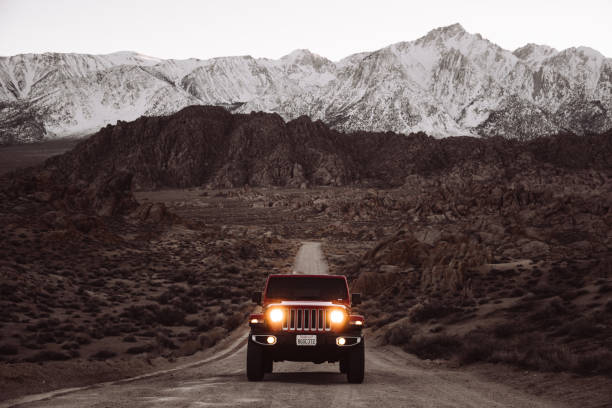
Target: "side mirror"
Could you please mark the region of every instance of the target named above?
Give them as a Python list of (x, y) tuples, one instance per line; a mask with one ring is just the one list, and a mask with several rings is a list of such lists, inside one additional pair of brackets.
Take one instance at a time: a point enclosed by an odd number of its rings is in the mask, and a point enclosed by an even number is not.
[(261, 304), (261, 292), (254, 292), (252, 295), (252, 301), (257, 304)]
[(351, 303), (353, 306), (357, 305), (361, 303), (361, 294), (359, 293), (353, 293), (352, 296)]

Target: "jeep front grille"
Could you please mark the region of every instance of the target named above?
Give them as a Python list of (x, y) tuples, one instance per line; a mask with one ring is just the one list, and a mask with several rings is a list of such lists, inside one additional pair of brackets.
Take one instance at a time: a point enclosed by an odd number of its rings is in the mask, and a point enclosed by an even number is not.
[(331, 325), (330, 314), (326, 309), (320, 308), (291, 308), (289, 309), (285, 309), (285, 317), (282, 328), (283, 331), (303, 331), (307, 332), (326, 331), (331, 331)]

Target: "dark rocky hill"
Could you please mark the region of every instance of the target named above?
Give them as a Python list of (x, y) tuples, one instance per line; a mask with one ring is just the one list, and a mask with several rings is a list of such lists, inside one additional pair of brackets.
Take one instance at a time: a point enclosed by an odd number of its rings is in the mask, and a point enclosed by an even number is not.
[(437, 139), (421, 134), (402, 135), (390, 132), (382, 133), (360, 132), (346, 134), (331, 129), (321, 122), (304, 117), (285, 123), (279, 115), (266, 113), (232, 114), (219, 107), (192, 106), (170, 116), (143, 117), (131, 123), (120, 122), (114, 126), (107, 126), (66, 154), (49, 160), (45, 166), (54, 167), (76, 178), (92, 180), (101, 174), (120, 170), (133, 174), (134, 187), (140, 189), (210, 185), (218, 187), (327, 185), (338, 186), (357, 184), (388, 187), (403, 185), (406, 177), (412, 174), (428, 175), (444, 172), (464, 163), (486, 163), (506, 172), (519, 156), (527, 159), (532, 167), (551, 166), (569, 169), (612, 169), (612, 131), (602, 135), (574, 136), (570, 134), (539, 138), (528, 143), (500, 138), (481, 139), (468, 137)]

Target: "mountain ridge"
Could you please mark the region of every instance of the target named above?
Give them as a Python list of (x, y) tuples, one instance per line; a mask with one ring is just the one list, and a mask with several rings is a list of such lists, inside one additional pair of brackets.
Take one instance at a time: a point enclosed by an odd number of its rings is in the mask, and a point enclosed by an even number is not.
[(247, 186), (280, 186), (289, 187), (361, 185), (371, 187), (396, 187), (404, 185), (410, 176), (444, 174), (454, 168), (479, 163), (505, 171), (517, 157), (539, 168), (555, 167), (562, 171), (589, 169), (608, 171), (612, 166), (612, 132), (599, 135), (556, 135), (523, 142), (498, 138), (455, 137), (436, 139), (423, 133), (406, 135), (389, 132), (364, 132), (344, 133), (330, 128), (321, 121), (313, 121), (305, 115), (286, 123), (277, 113), (233, 114), (218, 106), (190, 106), (172, 115), (140, 118), (135, 121), (108, 125), (64, 154), (47, 160), (44, 167), (57, 169), (60, 173), (91, 182), (103, 175), (119, 172), (132, 175), (134, 189), (183, 188), (206, 186), (213, 188), (233, 188)]
[[(133, 120), (144, 115), (153, 116), (170, 114), (190, 105), (218, 105), (240, 113), (255, 111), (276, 112), (287, 121), (305, 115), (344, 131), (392, 131), (400, 133), (424, 132), (436, 137), (464, 135), (491, 136), (525, 139), (567, 131), (579, 134), (605, 132), (612, 127), (612, 60), (587, 47), (574, 47), (559, 51), (544, 45), (528, 44), (513, 51), (506, 50), (477, 34), (468, 33), (459, 23), (431, 30), (416, 40), (399, 42), (371, 52), (355, 53), (335, 62), (304, 49), (298, 49), (276, 60), (243, 56), (177, 60), (156, 58), (129, 51), (100, 55), (66, 53), (24, 54), (0, 58), (0, 143), (35, 141), (47, 137), (92, 133), (101, 127), (119, 120)], [(15, 110), (27, 112), (21, 124)]]

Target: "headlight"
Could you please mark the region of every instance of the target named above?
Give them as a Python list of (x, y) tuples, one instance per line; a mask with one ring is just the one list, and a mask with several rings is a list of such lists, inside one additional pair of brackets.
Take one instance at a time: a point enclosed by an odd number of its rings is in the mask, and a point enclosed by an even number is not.
[(277, 323), (282, 321), (284, 316), (283, 310), (281, 309), (272, 309), (269, 313), (270, 320), (273, 322)]
[(345, 317), (345, 315), (342, 311), (338, 310), (333, 310), (331, 313), (331, 321), (334, 323), (338, 324), (343, 322)]

